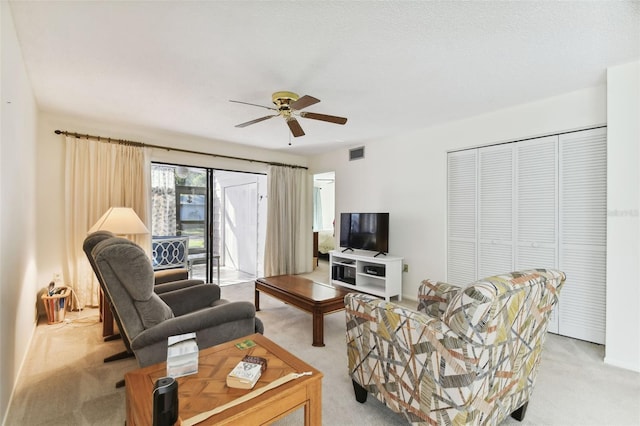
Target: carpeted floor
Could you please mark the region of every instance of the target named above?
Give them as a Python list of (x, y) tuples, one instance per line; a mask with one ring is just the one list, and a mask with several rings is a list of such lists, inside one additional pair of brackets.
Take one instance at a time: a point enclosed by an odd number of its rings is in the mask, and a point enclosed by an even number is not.
[[(127, 371), (137, 368), (134, 358), (103, 364), (103, 358), (124, 349), (121, 341), (103, 342), (100, 336), (101, 327), (96, 309), (67, 314), (68, 322), (54, 325), (40, 324), (37, 329), (11, 404), (6, 425), (123, 425), (125, 416), (125, 390), (113, 386)], [(640, 425), (640, 374), (603, 365), (604, 347), (554, 335), (548, 335), (536, 387), (524, 421), (506, 420), (503, 425)], [(404, 419), (370, 397), (365, 404), (356, 403), (347, 371), (344, 313), (340, 312), (325, 316), (325, 348), (311, 347), (311, 315), (263, 294), (258, 315), (264, 322), (266, 336), (323, 372), (323, 425), (405, 425)], [(223, 297), (230, 300), (253, 300), (253, 282), (222, 287)], [(275, 424), (283, 426), (303, 424), (301, 410)], [(327, 272), (321, 268), (314, 274), (316, 278)]]

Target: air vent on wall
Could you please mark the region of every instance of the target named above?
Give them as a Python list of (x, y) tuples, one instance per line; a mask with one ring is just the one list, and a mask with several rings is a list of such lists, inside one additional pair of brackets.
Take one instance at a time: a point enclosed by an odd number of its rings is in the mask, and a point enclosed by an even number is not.
[(364, 146), (356, 148), (354, 148), (349, 150), (349, 160), (351, 161), (360, 159), (364, 158)]

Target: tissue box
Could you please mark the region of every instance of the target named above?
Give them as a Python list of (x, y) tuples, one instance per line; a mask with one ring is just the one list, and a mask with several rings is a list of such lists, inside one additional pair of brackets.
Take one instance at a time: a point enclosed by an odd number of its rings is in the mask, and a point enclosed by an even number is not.
[(198, 373), (198, 356), (199, 352), (196, 340), (196, 333), (181, 334), (183, 335), (170, 336), (168, 339), (167, 364), (167, 376), (175, 378), (187, 375)]

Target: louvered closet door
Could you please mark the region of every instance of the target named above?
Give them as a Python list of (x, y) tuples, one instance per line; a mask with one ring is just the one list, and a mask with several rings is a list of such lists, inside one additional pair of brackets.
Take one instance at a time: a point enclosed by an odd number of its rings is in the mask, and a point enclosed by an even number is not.
[(478, 151), (479, 160), (478, 205), (478, 234), (479, 238), (478, 257), (478, 277), (481, 278), (514, 271), (513, 264), (514, 239), (513, 232), (513, 210), (514, 150), (512, 144), (483, 148)]
[[(558, 167), (557, 160), (558, 136), (552, 136), (523, 142), (515, 143), (516, 169), (515, 191), (516, 203), (516, 231), (515, 270), (521, 270), (533, 268), (558, 268), (557, 260), (558, 190)], [(549, 331), (558, 333), (557, 304), (550, 320)]]
[(559, 268), (567, 274), (567, 280), (562, 293), (559, 320), (559, 334), (602, 344), (605, 342), (605, 327), (606, 239), (606, 128), (560, 135), (560, 245)]
[(463, 285), (476, 281), (476, 196), (477, 150), (473, 149), (461, 152), (448, 153), (448, 242), (447, 281), (453, 284)]

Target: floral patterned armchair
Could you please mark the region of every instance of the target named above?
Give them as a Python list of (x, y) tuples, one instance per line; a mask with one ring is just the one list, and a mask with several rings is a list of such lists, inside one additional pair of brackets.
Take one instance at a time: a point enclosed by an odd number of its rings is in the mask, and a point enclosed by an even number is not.
[(369, 392), (394, 411), (403, 414), (410, 423), (428, 425), (496, 425), (510, 414), (518, 420), (522, 420), (534, 385), (550, 315), (565, 279), (564, 273), (555, 270), (533, 269), (486, 278), (464, 287), (424, 280), (419, 290), (417, 311), (367, 295), (352, 293), (346, 296), (347, 345), (349, 368), (357, 400), (364, 403)]

